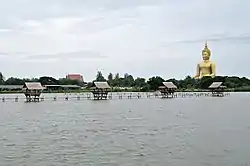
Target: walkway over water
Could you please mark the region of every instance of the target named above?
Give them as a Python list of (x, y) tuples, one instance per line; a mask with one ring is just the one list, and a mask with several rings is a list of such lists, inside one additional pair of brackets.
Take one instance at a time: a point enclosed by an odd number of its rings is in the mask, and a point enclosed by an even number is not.
[[(92, 93), (77, 93), (55, 94), (45, 93), (41, 95), (40, 100), (41, 101), (60, 101), (64, 100), (68, 101), (81, 100), (93, 100), (94, 98)], [(149, 99), (158, 98), (162, 98), (162, 94), (155, 92), (151, 93), (143, 92), (113, 92), (108, 94), (107, 100), (128, 99), (141, 99), (145, 98)], [(182, 98), (201, 97), (212, 97), (212, 93), (210, 92), (177, 92), (174, 94), (174, 98)], [(0, 96), (1, 102), (5, 102), (9, 101), (16, 102), (21, 102), (26, 101), (26, 99), (24, 95), (20, 94), (8, 94), (10, 95), (5, 94), (1, 94)], [(225, 92), (225, 97), (230, 96), (230, 92)]]

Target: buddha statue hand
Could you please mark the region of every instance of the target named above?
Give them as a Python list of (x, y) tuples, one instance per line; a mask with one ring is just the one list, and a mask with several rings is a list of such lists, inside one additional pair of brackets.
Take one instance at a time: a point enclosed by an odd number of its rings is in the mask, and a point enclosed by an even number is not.
[(210, 77), (214, 78), (216, 76), (214, 74), (210, 74)]
[(193, 79), (198, 79), (200, 77), (198, 76), (194, 76)]

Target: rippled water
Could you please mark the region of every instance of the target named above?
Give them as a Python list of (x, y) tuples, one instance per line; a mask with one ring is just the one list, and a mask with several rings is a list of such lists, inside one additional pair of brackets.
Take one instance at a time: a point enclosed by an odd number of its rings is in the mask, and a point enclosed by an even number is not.
[(222, 98), (187, 98), (165, 99), (144, 99), (96, 101), (87, 100), (77, 101), (46, 101), (38, 103), (10, 102), (0, 103), (0, 165), (55, 166), (101, 165), (116, 166), (164, 166), (168, 165), (181, 166), (199, 166), (203, 165), (208, 166), (212, 165), (217, 166), (221, 165), (230, 166), (245, 166), (250, 164), (250, 146), (249, 142), (250, 138), (250, 113), (249, 109), (250, 103), (250, 95), (231, 96)]

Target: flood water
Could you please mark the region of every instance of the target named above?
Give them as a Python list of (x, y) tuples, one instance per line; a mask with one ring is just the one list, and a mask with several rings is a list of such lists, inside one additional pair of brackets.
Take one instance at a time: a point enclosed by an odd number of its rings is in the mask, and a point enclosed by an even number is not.
[(239, 94), (221, 98), (214, 98), (210, 97), (198, 98), (186, 98), (164, 99), (155, 98), (147, 99), (130, 99), (99, 101), (85, 100), (63, 101), (47, 101), (36, 103), (12, 102), (0, 102), (0, 166), (75, 166), (86, 165), (100, 166), (104, 165), (111, 166), (211, 166), (245, 166), (250, 165), (250, 99), (250, 94)]

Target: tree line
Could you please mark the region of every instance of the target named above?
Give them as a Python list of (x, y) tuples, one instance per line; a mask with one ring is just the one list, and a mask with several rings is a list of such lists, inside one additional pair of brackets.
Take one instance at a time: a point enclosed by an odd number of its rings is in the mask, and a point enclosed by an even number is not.
[(93, 81), (106, 81), (113, 87), (131, 87), (140, 88), (143, 90), (157, 90), (159, 86), (161, 86), (163, 81), (164, 82), (173, 82), (178, 88), (179, 89), (185, 90), (206, 89), (214, 82), (223, 82), (223, 85), (230, 89), (237, 91), (250, 91), (250, 79), (246, 78), (246, 77), (228, 76), (217, 76), (213, 78), (211, 77), (204, 77), (201, 79), (195, 79), (191, 76), (187, 76), (183, 79), (178, 80), (174, 78), (171, 78), (165, 79), (159, 76), (154, 76), (148, 79), (143, 78), (139, 77), (135, 78), (131, 75), (127, 73), (125, 73), (123, 77), (120, 77), (119, 73), (113, 74), (111, 73), (110, 72), (106, 80), (105, 78), (100, 71), (98, 73), (97, 71), (96, 79)]
[(84, 83), (80, 82), (76, 80), (72, 80), (64, 78), (61, 78), (57, 79), (52, 77), (46, 76), (45, 76), (38, 78), (21, 78), (11, 77), (7, 79), (6, 80), (1, 72), (0, 73), (0, 85), (22, 85), (26, 82), (39, 82), (43, 85), (76, 85), (83, 86)]
[(181, 90), (205, 89), (214, 82), (223, 82), (223, 85), (227, 86), (227, 88), (232, 89), (236, 91), (250, 91), (250, 79), (244, 77), (230, 76), (232, 77), (226, 76), (217, 76), (214, 78), (209, 77), (205, 77), (201, 79), (195, 79), (190, 76), (187, 76), (183, 79), (178, 80), (174, 78), (165, 79), (159, 76), (154, 76), (148, 79), (141, 77), (134, 77), (133, 75), (126, 73), (122, 76), (118, 73), (112, 74), (114, 73), (109, 73), (107, 77), (103, 76), (102, 72), (98, 71), (94, 80), (90, 82), (80, 82), (76, 80), (70, 80), (65, 78), (61, 78), (57, 79), (52, 77), (45, 76), (38, 78), (19, 78), (11, 77), (6, 80), (0, 71), (0, 85), (22, 85), (26, 82), (41, 82), (42, 85), (74, 85), (85, 86), (90, 87), (94, 81), (107, 81), (111, 87), (117, 87), (130, 88), (139, 89), (143, 91), (152, 90), (157, 90), (159, 86), (161, 86), (164, 81), (168, 81), (172, 82)]

